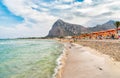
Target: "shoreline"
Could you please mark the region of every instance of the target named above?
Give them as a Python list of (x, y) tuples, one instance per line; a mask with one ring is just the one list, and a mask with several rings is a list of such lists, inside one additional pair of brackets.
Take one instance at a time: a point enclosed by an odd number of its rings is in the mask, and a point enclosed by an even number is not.
[(73, 42), (70, 49), (69, 47), (69, 53), (67, 57), (66, 64), (64, 68), (64, 72), (63, 73), (62, 78), (120, 78), (120, 62), (118, 62), (113, 60), (112, 61), (110, 57), (103, 54), (101, 54), (95, 50), (91, 48), (82, 46), (78, 44), (74, 43)]
[[(60, 61), (59, 59), (59, 64), (57, 65), (59, 69), (55, 69), (57, 70), (56, 76), (53, 78), (120, 78), (120, 62), (113, 59), (108, 55), (98, 51), (98, 50), (95, 49), (88, 46), (84, 46), (80, 44), (78, 44), (78, 41), (74, 43), (71, 43), (70, 40), (60, 40), (59, 42), (65, 45), (66, 43), (67, 45), (65, 46), (67, 50), (64, 52), (66, 53), (65, 56), (61, 54), (60, 58), (62, 59)], [(75, 50), (72, 50), (73, 49)], [(81, 72), (82, 71), (84, 72)], [(92, 74), (93, 73), (95, 74)]]
[(52, 77), (53, 78), (62, 78), (62, 76), (66, 62), (68, 49), (67, 48), (65, 43), (61, 42), (59, 43), (63, 44), (64, 48), (61, 54), (56, 61), (57, 64), (55, 70), (54, 68), (54, 73)]

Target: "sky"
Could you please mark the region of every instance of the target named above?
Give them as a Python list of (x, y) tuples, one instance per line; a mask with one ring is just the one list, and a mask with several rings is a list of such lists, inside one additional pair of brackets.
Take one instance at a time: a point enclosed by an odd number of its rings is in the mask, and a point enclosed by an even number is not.
[(28, 37), (43, 37), (47, 35), (52, 26), (56, 20), (61, 19), (64, 21), (71, 23), (76, 24), (82, 25), (86, 27), (92, 27), (97, 25), (98, 24), (102, 24), (110, 20), (120, 20), (120, 0), (0, 0), (0, 38), (9, 38)]

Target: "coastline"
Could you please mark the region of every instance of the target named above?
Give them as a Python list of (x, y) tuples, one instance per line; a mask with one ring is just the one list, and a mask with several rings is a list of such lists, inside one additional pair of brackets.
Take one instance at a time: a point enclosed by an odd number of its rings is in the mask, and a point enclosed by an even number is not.
[[(51, 78), (54, 73), (54, 70), (56, 66), (56, 61), (58, 58), (59, 57), (61, 58), (64, 54), (63, 47), (65, 47), (61, 44), (60, 44), (54, 40), (27, 40), (23, 39), (25, 40), (3, 40), (0, 42), (1, 46), (0, 48), (1, 54), (1, 58), (0, 63), (1, 61), (0, 70), (1, 68), (0, 73), (1, 71), (0, 77), (3, 78), (11, 78), (9, 77), (16, 78), (30, 78), (28, 77), (37, 78)], [(16, 74), (12, 74), (13, 73), (17, 73), (15, 72), (20, 72)], [(7, 74), (7, 73), (11, 73), (11, 74)], [(12, 59), (13, 57), (14, 59), (14, 60)], [(60, 64), (60, 63), (61, 62), (57, 63)], [(59, 60), (61, 60), (60, 58)], [(11, 56), (12, 55), (14, 56)], [(7, 69), (8, 68), (10, 69)], [(7, 75), (4, 75), (5, 74)]]
[[(116, 41), (107, 41), (105, 42), (103, 40), (92, 40), (90, 41), (89, 40), (87, 41), (87, 40), (83, 40), (83, 41), (77, 41), (75, 43), (71, 42), (71, 40), (66, 39), (64, 40), (64, 39), (58, 39), (58, 40), (57, 39), (51, 39), (51, 40), (54, 40), (60, 43), (60, 44), (63, 44), (63, 46), (64, 47), (63, 50), (60, 55), (58, 56), (58, 58), (56, 59), (56, 65), (55, 68), (53, 69), (54, 71), (52, 75), (52, 78), (88, 78), (89, 77), (89, 78), (99, 78), (99, 77), (93, 77), (97, 75), (92, 75), (87, 73), (91, 73), (91, 71), (94, 71), (93, 73), (95, 73), (95, 74), (99, 74), (99, 75), (101, 78), (120, 78), (120, 75), (118, 75), (118, 74), (120, 74), (120, 71), (119, 70), (120, 70), (120, 62), (119, 61), (117, 61), (110, 58), (109, 54), (105, 54), (105, 53), (101, 52), (101, 50), (108, 49), (105, 47), (105, 45), (103, 46), (103, 44), (106, 44), (106, 43), (110, 42), (110, 44), (115, 44), (118, 43), (119, 41), (116, 42)], [(105, 74), (102, 75), (101, 72), (104, 72)], [(96, 49), (99, 48), (101, 49), (100, 51)], [(109, 75), (107, 77), (104, 77), (107, 74)], [(115, 45), (110, 45), (110, 46), (114, 47)], [(101, 49), (101, 47), (104, 47), (104, 49)], [(114, 56), (119, 56), (119, 55), (114, 55)], [(116, 74), (111, 74), (115, 72)], [(118, 77), (115, 77), (116, 75), (117, 74)], [(88, 77), (85, 74), (88, 74)], [(92, 45), (94, 45), (95, 44), (95, 46), (94, 47)], [(97, 45), (100, 44), (99, 46), (96, 46)], [(112, 53), (114, 53), (114, 49)], [(91, 77), (89, 77), (89, 75), (90, 75)], [(100, 46), (102, 44), (102, 46)], [(110, 50), (112, 50), (111, 48)], [(99, 59), (100, 61), (98, 61)], [(87, 66), (87, 67), (84, 67)], [(80, 72), (83, 71), (83, 72)], [(81, 77), (84, 76), (84, 77)], [(89, 43), (89, 42), (91, 42)], [(95, 48), (95, 47), (97, 47)], [(106, 63), (108, 63), (106, 64)], [(87, 68), (89, 68), (87, 69)], [(78, 70), (78, 69), (80, 69)], [(108, 71), (108, 70), (110, 70)], [(102, 71), (100, 72), (100, 71)], [(109, 71), (111, 71), (109, 72)], [(106, 73), (106, 72), (108, 72)], [(80, 73), (82, 73), (80, 74)], [(74, 75), (74, 74), (76, 74)], [(111, 75), (113, 75), (111, 76)], [(93, 43), (94, 43), (94, 44)], [(100, 43), (101, 43), (101, 44)], [(107, 44), (108, 45), (108, 44)], [(118, 46), (119, 47), (119, 46)], [(105, 50), (106, 51), (106, 50)], [(116, 53), (116, 52), (115, 53)], [(92, 63), (92, 64), (91, 64)], [(92, 69), (91, 69), (92, 68)], [(89, 70), (90, 69), (90, 70)], [(119, 69), (119, 70), (118, 69)], [(91, 71), (90, 71), (91, 70)], [(105, 72), (104, 72), (105, 71)], [(102, 76), (102, 77), (101, 77)]]
[[(115, 60), (111, 59), (109, 55), (106, 55), (103, 53), (98, 52), (97, 50), (88, 46), (84, 46), (80, 44), (77, 43), (79, 42), (74, 43), (70, 43), (70, 40), (58, 40), (66, 47), (66, 51), (65, 49), (64, 51), (60, 56), (58, 60), (57, 59), (58, 65), (56, 66), (59, 66), (55, 69), (56, 73), (54, 74), (54, 78), (81, 78), (79, 77), (84, 78), (89, 78), (87, 77), (92, 78), (119, 78), (120, 76), (120, 62), (119, 62)], [(68, 45), (65, 45), (66, 44)], [(92, 74), (93, 73), (95, 74)]]
[(63, 51), (59, 57), (56, 61), (57, 65), (55, 69), (54, 68), (54, 73), (52, 77), (53, 78), (62, 78), (62, 76), (66, 62), (68, 51), (68, 49), (65, 43), (61, 42), (59, 43), (63, 44), (64, 47)]
[[(104, 42), (103, 40), (94, 40), (88, 41), (90, 40), (77, 41), (74, 43), (70, 41), (72, 40), (62, 39), (58, 40), (54, 39), (50, 39), (62, 44), (63, 48), (61, 48), (60, 53), (54, 61), (55, 65), (52, 69), (53, 71), (50, 76), (51, 77), (52, 75), (52, 78), (89, 78), (87, 77), (92, 78), (120, 78), (120, 62), (112, 59), (111, 58), (109, 55), (105, 54), (100, 51), (99, 51), (95, 49), (103, 47), (105, 48), (101, 50), (108, 49), (104, 46), (106, 45), (102, 46), (104, 45), (98, 47), (98, 41), (100, 45), (102, 44), (106, 44), (108, 45), (108, 42), (110, 42), (110, 44), (115, 44), (115, 45), (110, 45), (113, 47), (115, 46), (119, 48), (119, 46), (116, 46), (116, 42), (120, 44), (119, 41), (109, 41)], [(91, 45), (93, 45), (96, 44), (94, 47)], [(114, 53), (114, 49), (113, 52), (111, 53)], [(98, 48), (93, 48), (95, 47), (96, 47)], [(96, 74), (91, 74), (94, 73)], [(111, 48), (110, 50), (112, 50)], [(114, 56), (116, 56), (115, 54)], [(98, 77), (95, 77), (96, 76)]]

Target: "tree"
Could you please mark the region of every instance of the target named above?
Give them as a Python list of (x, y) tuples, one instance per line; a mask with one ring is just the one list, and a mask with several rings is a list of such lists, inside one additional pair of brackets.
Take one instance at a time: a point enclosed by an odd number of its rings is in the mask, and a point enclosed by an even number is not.
[(120, 21), (116, 21), (115, 24), (117, 33), (118, 35), (118, 29), (120, 26)]

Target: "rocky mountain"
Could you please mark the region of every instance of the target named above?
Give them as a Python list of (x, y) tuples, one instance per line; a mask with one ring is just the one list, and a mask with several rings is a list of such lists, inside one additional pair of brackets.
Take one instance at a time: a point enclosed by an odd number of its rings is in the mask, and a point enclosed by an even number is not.
[(87, 32), (87, 28), (80, 25), (75, 24), (71, 24), (63, 21), (61, 19), (57, 20), (53, 25), (52, 28), (49, 32), (48, 36), (46, 37), (61, 37), (68, 36), (79, 35), (79, 34)]
[(116, 22), (112, 20), (108, 21), (107, 23), (100, 25), (98, 25), (94, 27), (90, 27), (89, 30), (91, 32), (93, 32), (98, 31), (111, 29), (116, 28), (114, 24)]
[(61, 37), (68, 36), (79, 35), (83, 33), (87, 33), (94, 32), (98, 31), (111, 29), (115, 28), (115, 24), (114, 26), (115, 21), (111, 20), (104, 24), (95, 26), (96, 27), (87, 27), (89, 28), (79, 25), (75, 24), (71, 24), (63, 21), (60, 19), (56, 21), (53, 25), (50, 31), (49, 30), (49, 35), (48, 33), (47, 37)]

